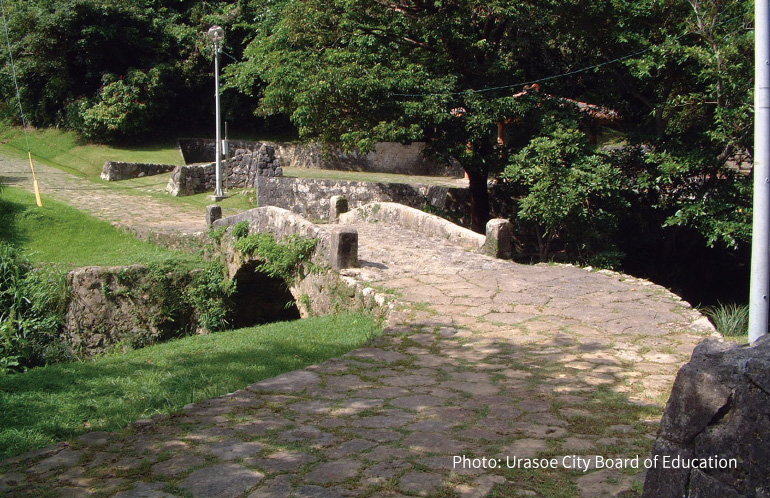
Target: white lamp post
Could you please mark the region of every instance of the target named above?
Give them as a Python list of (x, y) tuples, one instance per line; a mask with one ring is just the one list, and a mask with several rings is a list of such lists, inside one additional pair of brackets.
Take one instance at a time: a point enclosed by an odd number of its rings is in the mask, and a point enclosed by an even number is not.
[(220, 96), (219, 73), (219, 59), (220, 45), (224, 38), (224, 31), (222, 27), (214, 25), (208, 31), (207, 36), (214, 43), (215, 57), (215, 103), (216, 125), (216, 181), (215, 192), (212, 198), (219, 201), (225, 197), (222, 190), (222, 167), (221, 162), (222, 150), (220, 118)]

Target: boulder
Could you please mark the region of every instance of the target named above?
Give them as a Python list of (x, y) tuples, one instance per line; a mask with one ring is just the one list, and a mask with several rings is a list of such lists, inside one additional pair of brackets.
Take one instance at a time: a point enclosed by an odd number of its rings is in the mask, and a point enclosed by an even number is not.
[(665, 410), (653, 452), (653, 460), (657, 464), (647, 473), (642, 498), (712, 498), (737, 497), (770, 498), (770, 336), (766, 336), (751, 347), (708, 339), (697, 346), (690, 361), (680, 369)]

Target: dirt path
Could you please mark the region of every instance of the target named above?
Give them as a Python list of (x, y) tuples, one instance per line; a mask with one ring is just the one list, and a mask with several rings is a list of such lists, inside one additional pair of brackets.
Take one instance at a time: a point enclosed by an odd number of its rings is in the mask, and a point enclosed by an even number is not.
[[(170, 496), (318, 498), (432, 496), (436, 497), (533, 496), (634, 496), (644, 472), (600, 469), (594, 456), (630, 458), (649, 455), (661, 411), (678, 367), (687, 360), (695, 344), (712, 331), (698, 314), (666, 290), (638, 279), (563, 266), (524, 266), (479, 255), (389, 225), (358, 223), (361, 266), (344, 274), (395, 298), (402, 306), (390, 316), (384, 335), (368, 346), (322, 364), (254, 384), (236, 393), (186, 407), (180, 415), (137, 422), (124, 433), (89, 433), (71, 445), (60, 445), (4, 463), (0, 488), (15, 496), (39, 496), (42, 491), (69, 496), (166, 497)], [(556, 457), (558, 466), (545, 470), (507, 469), (513, 458)], [(108, 192), (81, 201), (98, 215), (109, 216), (99, 203), (114, 205), (124, 197)], [(456, 461), (464, 455), (494, 460), (496, 468), (477, 468)], [(588, 469), (564, 469), (582, 462), (567, 455), (580, 455)], [(132, 224), (131, 215), (118, 208), (119, 219)], [(140, 215), (137, 224), (152, 224), (155, 218)]]

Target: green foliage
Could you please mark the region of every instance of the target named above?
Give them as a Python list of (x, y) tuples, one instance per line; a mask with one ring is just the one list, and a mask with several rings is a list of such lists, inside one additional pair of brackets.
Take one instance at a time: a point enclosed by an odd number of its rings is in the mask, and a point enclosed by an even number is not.
[(216, 228), (212, 227), (209, 230), (208, 234), (209, 238), (215, 242), (216, 244), (220, 244), (223, 237), (227, 231), (228, 226), (221, 226)]
[(526, 192), (519, 200), (520, 210), (518, 215), (521, 219), (534, 223), (538, 241), (541, 262), (549, 259), (554, 242), (559, 241), (564, 245), (572, 244), (579, 248), (583, 259), (606, 249), (607, 236), (613, 233), (617, 226), (619, 211), (628, 206), (622, 197), (623, 185), (621, 170), (617, 168), (609, 154), (592, 148), (582, 132), (557, 125), (548, 135), (537, 137), (517, 154), (511, 157), (511, 163), (505, 168), (504, 178), (517, 189)]
[(235, 239), (239, 240), (249, 235), (249, 221), (242, 221), (235, 224), (232, 229), (232, 234)]
[[(140, 135), (208, 122), (214, 104), (210, 97), (213, 50), (204, 33), (212, 24), (222, 24), (227, 32), (226, 49), (239, 57), (243, 38), (249, 35), (248, 30), (237, 27), (241, 20), (252, 16), (248, 2), (194, 2), (171, 0), (140, 0), (129, 2), (106, 0), (5, 0), (8, 30), (21, 91), (21, 99), (28, 119), (34, 126), (73, 126), (85, 137), (100, 140), (125, 140)], [(18, 121), (14, 89), (8, 64), (0, 67), (0, 91), (4, 97), (0, 109), (0, 116), (12, 116)], [(223, 97), (224, 113), (249, 121), (249, 113), (238, 113), (240, 96), (230, 93)]]
[(159, 65), (146, 72), (130, 68), (125, 76), (109, 74), (102, 77), (103, 85), (94, 99), (81, 98), (68, 105), (68, 120), (70, 127), (77, 131), (84, 138), (104, 142), (136, 137), (149, 134), (151, 124), (163, 118), (168, 106), (169, 96), (166, 83), (173, 68), (166, 65)]
[(381, 333), (378, 323), (368, 315), (348, 313), (272, 324), (213, 334), (192, 336), (122, 354), (108, 355), (85, 361), (53, 365), (10, 376), (0, 376), (0, 388), (4, 402), (0, 417), (0, 458), (5, 458), (96, 430), (118, 431), (132, 421), (161, 413), (175, 413), (186, 404), (229, 393), (264, 379), (341, 356)]
[[(136, 317), (142, 323), (150, 323), (158, 332), (144, 331), (133, 338), (128, 345), (134, 349), (192, 333), (202, 327), (209, 331), (223, 330), (228, 325), (233, 308), (231, 297), (235, 291), (235, 284), (226, 276), (223, 265), (216, 263), (210, 263), (204, 268), (190, 271), (189, 267), (171, 261), (149, 264), (146, 274), (116, 273), (117, 284), (115, 288), (103, 287), (103, 291), (109, 289), (108, 299), (123, 297), (145, 301), (149, 304), (146, 308), (149, 315)], [(139, 309), (134, 309), (135, 313), (140, 313)]]
[(748, 334), (749, 316), (749, 306), (735, 303), (720, 303), (719, 305), (704, 308), (701, 310), (712, 322), (720, 334), (727, 337), (744, 336)]
[(230, 299), (235, 291), (235, 283), (226, 277), (224, 267), (219, 264), (212, 264), (207, 268), (195, 273), (192, 282), (184, 291), (184, 298), (192, 307), (195, 311), (198, 324), (210, 331), (224, 330), (229, 323), (230, 316), (233, 310), (233, 305)]
[[(226, 74), (229, 85), (250, 92), (260, 82), (264, 87), (258, 111), (262, 115), (289, 114), (301, 136), (367, 152), (379, 141), (427, 141), (432, 156), (445, 161), (458, 161), (469, 173), (475, 208), (471, 216), (473, 228), (482, 231), (489, 215), (486, 182), (488, 174), (502, 170), (506, 152), (497, 146), (496, 134), (498, 121), (517, 121), (515, 136), (528, 137), (532, 132), (527, 125), (538, 112), (538, 99), (527, 96), (514, 97), (511, 91), (476, 93), (470, 90), (501, 85), (513, 85), (541, 75), (544, 68), (560, 58), (560, 48), (549, 43), (555, 19), (531, 5), (494, 0), (485, 2), (483, 8), (473, 2), (434, 2), (428, 7), (410, 0), (399, 6), (388, 2), (371, 3), (365, 0), (297, 1), (277, 2), (277, 18), (257, 25), (255, 38), (246, 49), (244, 63), (231, 65)], [(548, 70), (558, 71), (558, 64)]]
[(317, 244), (317, 239), (307, 239), (294, 235), (290, 237), (283, 243), (278, 243), (271, 233), (256, 233), (240, 239), (235, 244), (235, 249), (247, 255), (259, 257), (265, 261), (258, 265), (256, 269), (271, 276), (280, 278), (287, 282), (292, 282), (299, 278), (307, 271), (311, 271), (316, 267), (311, 263), (310, 258)]
[(58, 337), (59, 328), (63, 322), (69, 291), (65, 272), (53, 267), (34, 270), (28, 260), (15, 248), (4, 242), (0, 242), (0, 373), (22, 370), (34, 366), (71, 359), (71, 353)]

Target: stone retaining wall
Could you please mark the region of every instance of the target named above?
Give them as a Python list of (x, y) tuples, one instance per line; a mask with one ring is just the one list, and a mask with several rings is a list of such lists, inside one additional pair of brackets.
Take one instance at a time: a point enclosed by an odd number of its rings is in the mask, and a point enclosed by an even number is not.
[(106, 181), (116, 181), (134, 178), (157, 175), (170, 172), (175, 169), (175, 165), (169, 165), (149, 163), (132, 163), (113, 161), (106, 161), (101, 174), (101, 178)]
[(279, 151), (282, 166), (302, 168), (385, 173), (451, 177), (458, 178), (464, 177), (464, 171), (461, 166), (454, 164), (450, 165), (431, 160), (424, 155), (426, 143), (418, 142), (407, 145), (393, 142), (382, 142), (376, 144), (374, 150), (365, 155), (356, 152), (348, 153), (341, 150), (325, 150), (318, 144), (275, 144)]
[[(224, 188), (239, 188), (254, 187), (256, 178), (280, 176), (283, 174), (277, 158), (275, 148), (261, 143), (258, 149), (253, 150), (245, 149), (237, 149), (233, 157), (222, 163), (222, 183)], [(183, 196), (206, 192), (214, 192), (216, 184), (216, 170), (215, 163), (205, 165), (194, 165), (178, 166), (174, 169), (166, 189), (171, 194), (177, 196)]]
[[(470, 194), (468, 188), (428, 185), (367, 182), (282, 177), (278, 178), (260, 177), (257, 183), (257, 200), (259, 206), (275, 206), (290, 210), (309, 219), (329, 221), (330, 197), (339, 196), (347, 198), (350, 207), (355, 208), (373, 202), (395, 202), (418, 209), (422, 209), (432, 212), (463, 226), (470, 226)], [(504, 191), (504, 187), (496, 185), (489, 189), (490, 203), (490, 213), (492, 217), (505, 218), (519, 210), (511, 193)]]
[[(458, 165), (448, 165), (428, 159), (423, 153), (426, 147), (425, 143), (418, 142), (407, 145), (393, 142), (384, 142), (376, 144), (374, 151), (364, 155), (357, 153), (346, 153), (341, 150), (325, 150), (317, 144), (266, 143), (276, 149), (281, 166), (287, 167), (392, 173), (433, 176), (444, 176), (460, 178), (464, 177), (464, 170)], [(193, 138), (180, 138), (178, 142), (180, 150), (186, 164), (207, 163), (215, 160), (215, 141), (211, 139)], [(231, 151), (238, 149), (257, 150), (264, 143), (254, 141), (230, 140), (228, 146)]]
[[(188, 331), (195, 331), (198, 326), (191, 310), (177, 309), (170, 321), (160, 319), (162, 303), (155, 301), (147, 293), (133, 292), (149, 282), (149, 269), (139, 264), (126, 267), (86, 267), (75, 269), (67, 275), (72, 294), (68, 304), (62, 334), (77, 354), (85, 356), (102, 353), (121, 343), (131, 347), (140, 346), (165, 340)], [(192, 281), (192, 273), (183, 278)], [(180, 282), (180, 293), (185, 283)]]
[[(214, 162), (216, 159), (216, 154), (215, 147), (216, 143), (214, 139), (198, 138), (180, 138), (177, 142), (181, 154), (186, 165)], [(228, 140), (228, 146), (231, 152), (238, 149), (257, 150), (263, 145), (264, 142), (240, 140)]]
[(359, 221), (380, 221), (392, 223), (425, 235), (442, 238), (451, 243), (473, 251), (482, 252), (486, 240), (485, 236), (454, 224), (442, 218), (410, 207), (395, 203), (383, 202), (369, 204), (340, 215), (339, 220), (340, 224), (355, 223)]
[(257, 182), (257, 202), (259, 206), (275, 206), (290, 210), (308, 219), (329, 220), (329, 204), (331, 196), (341, 196), (348, 199), (349, 205), (353, 208), (373, 202), (396, 202), (419, 209), (429, 205), (441, 211), (464, 206), (468, 196), (467, 189), (438, 186), (314, 179), (279, 177), (281, 178), (260, 177)]

